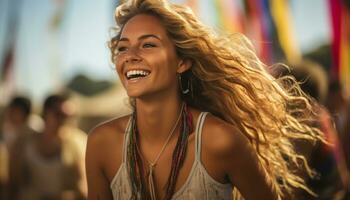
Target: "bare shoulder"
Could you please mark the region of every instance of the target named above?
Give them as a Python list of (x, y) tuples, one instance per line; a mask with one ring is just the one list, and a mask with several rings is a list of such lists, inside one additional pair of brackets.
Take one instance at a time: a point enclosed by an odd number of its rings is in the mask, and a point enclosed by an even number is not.
[[(116, 150), (114, 149), (120, 147), (120, 151), (122, 145), (126, 127), (130, 116), (128, 115), (129, 116), (125, 116), (118, 118), (112, 119), (108, 121), (102, 123), (98, 125), (89, 132), (88, 137), (87, 146), (87, 150), (90, 150), (90, 152), (96, 152), (102, 154), (100, 155), (96, 155), (93, 157), (97, 158), (101, 158), (106, 157), (101, 155), (109, 155), (111, 151), (112, 151)], [(97, 150), (99, 151), (94, 151)]]
[(129, 115), (118, 118), (112, 119), (103, 123), (99, 124), (90, 131), (88, 135), (88, 140), (100, 143), (106, 142), (113, 137), (123, 137), (130, 115)]
[(112, 195), (111, 191), (109, 187), (111, 182), (113, 178), (120, 166), (122, 161), (122, 150), (124, 134), (128, 122), (129, 116), (125, 116), (107, 121), (96, 126), (88, 135), (85, 163), (88, 189), (88, 199), (112, 199)]
[(253, 149), (250, 144), (248, 140), (236, 127), (217, 117), (213, 115), (209, 114), (206, 118), (204, 124), (202, 132), (201, 142), (202, 146), (201, 155), (201, 160), (205, 168), (210, 175), (216, 180), (222, 183), (226, 183), (230, 182), (233, 184), (233, 179), (228, 180), (228, 177), (232, 171), (240, 171), (238, 166), (243, 166), (243, 164), (248, 157), (252, 156), (254, 161), (256, 157)]
[(250, 145), (247, 137), (240, 132), (239, 129), (223, 120), (213, 115), (209, 114), (206, 118), (203, 129), (202, 138), (202, 144), (204, 148), (208, 151), (207, 153), (213, 154), (216, 156), (224, 156), (228, 154), (233, 155), (233, 154), (241, 152), (245, 147)]

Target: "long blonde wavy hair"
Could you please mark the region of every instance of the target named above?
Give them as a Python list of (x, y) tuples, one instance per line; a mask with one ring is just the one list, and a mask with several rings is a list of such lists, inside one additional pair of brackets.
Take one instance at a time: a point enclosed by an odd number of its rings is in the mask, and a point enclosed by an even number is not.
[[(290, 194), (295, 188), (301, 188), (312, 193), (308, 188), (304, 180), (295, 169), (295, 167), (305, 168), (309, 175), (313, 177), (313, 172), (308, 166), (306, 159), (295, 151), (293, 141), (297, 139), (303, 139), (311, 141), (323, 140), (322, 135), (318, 129), (312, 126), (315, 116), (311, 100), (305, 97), (297, 83), (292, 77), (275, 78), (267, 72), (266, 67), (258, 58), (249, 40), (241, 34), (225, 35), (216, 33), (211, 29), (202, 24), (188, 7), (174, 4), (164, 0), (129, 0), (117, 7), (115, 17), (117, 23), (116, 34), (109, 43), (112, 54), (112, 60), (115, 61), (117, 51), (116, 47), (123, 27), (129, 19), (138, 14), (148, 14), (158, 17), (167, 31), (168, 35), (175, 45), (178, 56), (192, 61), (192, 67), (184, 74), (192, 84), (193, 91), (190, 95), (182, 95), (183, 99), (190, 105), (201, 110), (206, 110), (238, 128), (249, 140), (255, 149), (261, 164), (271, 180), (273, 187), (281, 199), (286, 192)], [(235, 190), (235, 199), (241, 199), (239, 192)]]

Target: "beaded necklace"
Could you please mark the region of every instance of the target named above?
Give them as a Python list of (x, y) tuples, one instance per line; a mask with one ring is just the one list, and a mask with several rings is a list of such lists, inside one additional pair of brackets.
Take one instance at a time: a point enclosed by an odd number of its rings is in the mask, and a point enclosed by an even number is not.
[(186, 153), (189, 134), (193, 132), (193, 119), (191, 114), (188, 110), (188, 106), (184, 103), (182, 106), (178, 119), (168, 137), (162, 149), (153, 163), (146, 161), (149, 166), (148, 175), (147, 173), (148, 181), (148, 185), (146, 184), (145, 175), (144, 160), (141, 153), (138, 149), (138, 140), (139, 134), (136, 123), (136, 110), (132, 113), (131, 127), (129, 130), (129, 141), (127, 151), (127, 161), (130, 179), (131, 179), (132, 193), (132, 199), (144, 199), (157, 200), (154, 187), (153, 173), (154, 167), (160, 156), (164, 150), (172, 135), (177, 126), (178, 122), (181, 121), (180, 128), (180, 133), (178, 137), (177, 143), (172, 156), (172, 161), (170, 174), (167, 181), (166, 188), (166, 194), (164, 199), (171, 199), (174, 192), (177, 178), (179, 171), (183, 164)]

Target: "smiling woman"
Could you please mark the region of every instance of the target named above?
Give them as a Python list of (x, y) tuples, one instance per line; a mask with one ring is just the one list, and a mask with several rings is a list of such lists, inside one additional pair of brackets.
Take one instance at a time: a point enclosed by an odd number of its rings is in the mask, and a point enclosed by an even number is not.
[[(116, 68), (122, 83), (126, 89), (127, 93), (130, 97), (144, 96), (160, 90), (169, 92), (166, 94), (161, 94), (168, 97), (168, 94), (177, 94), (178, 89), (176, 84), (177, 80), (176, 73), (182, 73), (190, 67), (189, 64), (186, 65), (179, 63), (180, 61), (176, 54), (176, 51), (174, 45), (168, 36), (166, 31), (159, 20), (154, 16), (145, 14), (141, 14), (134, 17), (127, 22), (121, 34), (116, 47)], [(177, 69), (179, 64), (184, 65), (179, 69)]]
[(111, 39), (110, 45), (116, 70), (129, 97), (134, 112), (130, 115), (111, 120), (96, 127), (89, 135), (86, 159), (89, 199), (243, 199), (279, 199), (289, 196), (295, 188), (308, 189), (303, 180), (292, 167), (302, 165), (312, 174), (304, 158), (295, 152), (292, 144), (293, 139), (300, 138), (313, 141), (322, 139), (320, 131), (309, 125), (315, 120), (313, 117), (312, 102), (301, 95), (300, 89), (291, 78), (275, 79), (266, 72), (264, 64), (259, 61), (246, 38), (242, 35), (220, 36), (202, 25), (187, 7), (172, 4), (164, 0), (129, 0), (116, 9), (117, 35)]

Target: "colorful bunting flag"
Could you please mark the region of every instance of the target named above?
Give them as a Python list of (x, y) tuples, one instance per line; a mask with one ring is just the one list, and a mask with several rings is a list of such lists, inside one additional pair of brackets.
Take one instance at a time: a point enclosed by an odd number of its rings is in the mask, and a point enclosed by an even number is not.
[(22, 3), (22, 0), (13, 0), (9, 2), (9, 7), (8, 23), (8, 28), (5, 37), (8, 44), (3, 48), (5, 49), (4, 58), (0, 65), (1, 69), (0, 80), (0, 104), (7, 103), (7, 102), (15, 92), (15, 76), (14, 61), (17, 32), (18, 27), (19, 9)]
[(294, 37), (295, 36), (292, 19), (291, 18), (288, 2), (287, 0), (271, 0), (270, 2), (270, 6), (271, 12), (274, 22), (275, 22), (279, 41), (288, 61), (291, 63), (293, 63), (297, 62), (301, 60), (301, 55), (300, 50)]
[(345, 89), (350, 90), (350, 24), (349, 20), (350, 18), (350, 14), (349, 8), (345, 5), (345, 1), (339, 0), (329, 0), (329, 4), (332, 26), (332, 55), (333, 61), (331, 74), (332, 78), (340, 80), (345, 87)]
[(239, 6), (238, 0), (234, 1), (230, 0), (212, 0), (214, 1), (214, 5), (216, 9), (216, 13), (218, 21), (219, 27), (231, 33), (239, 32), (243, 32), (243, 22), (244, 20), (243, 13)]

